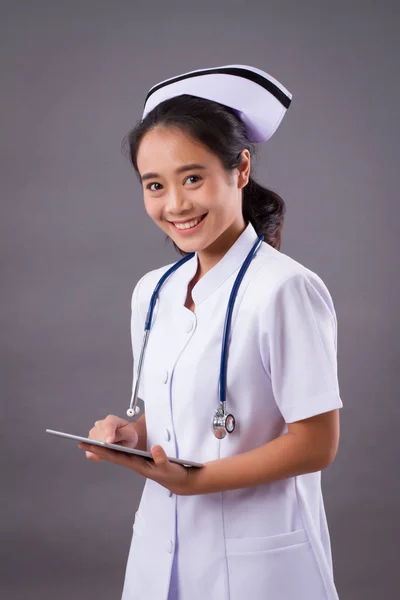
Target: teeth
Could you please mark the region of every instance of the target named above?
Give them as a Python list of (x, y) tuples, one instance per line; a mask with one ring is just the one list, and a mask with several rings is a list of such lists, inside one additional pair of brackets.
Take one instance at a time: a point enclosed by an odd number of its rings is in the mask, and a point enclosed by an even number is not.
[(202, 218), (200, 216), (200, 218), (184, 223), (174, 223), (174, 224), (178, 229), (182, 230), (191, 228), (195, 226), (200, 222)]

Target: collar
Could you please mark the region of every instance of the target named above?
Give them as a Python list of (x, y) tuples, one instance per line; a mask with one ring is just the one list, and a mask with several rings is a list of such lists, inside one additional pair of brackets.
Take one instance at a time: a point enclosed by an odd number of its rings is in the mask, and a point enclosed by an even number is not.
[[(196, 306), (205, 300), (231, 276), (236, 271), (238, 271), (258, 236), (252, 224), (249, 222), (246, 228), (226, 253), (196, 284), (192, 290), (192, 297)], [(193, 278), (197, 270), (198, 264), (198, 253), (196, 252), (193, 258), (186, 263), (185, 276), (187, 283)]]

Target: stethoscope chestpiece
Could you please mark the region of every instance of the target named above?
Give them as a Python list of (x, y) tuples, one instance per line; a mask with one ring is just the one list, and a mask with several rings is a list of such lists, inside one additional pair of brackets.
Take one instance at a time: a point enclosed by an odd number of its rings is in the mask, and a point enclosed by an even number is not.
[(215, 411), (212, 420), (212, 430), (216, 438), (221, 439), (225, 437), (227, 433), (232, 433), (235, 428), (235, 417), (231, 414), (227, 414), (222, 406)]

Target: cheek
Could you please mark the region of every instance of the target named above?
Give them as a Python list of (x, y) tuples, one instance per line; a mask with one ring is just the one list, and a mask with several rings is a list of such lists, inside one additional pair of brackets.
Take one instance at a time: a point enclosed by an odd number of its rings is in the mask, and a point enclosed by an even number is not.
[(144, 198), (144, 204), (146, 212), (147, 212), (148, 216), (154, 220), (158, 220), (160, 217), (161, 211), (160, 204), (154, 201), (154, 199), (148, 199)]
[(225, 207), (224, 196), (224, 191), (221, 187), (214, 183), (202, 187), (201, 191), (196, 197), (196, 201), (199, 206), (212, 213), (219, 214), (224, 211)]
[(211, 207), (213, 212), (221, 216), (227, 216), (231, 213), (233, 208), (233, 204), (229, 188), (228, 190), (224, 189), (216, 189), (213, 198), (212, 206)]

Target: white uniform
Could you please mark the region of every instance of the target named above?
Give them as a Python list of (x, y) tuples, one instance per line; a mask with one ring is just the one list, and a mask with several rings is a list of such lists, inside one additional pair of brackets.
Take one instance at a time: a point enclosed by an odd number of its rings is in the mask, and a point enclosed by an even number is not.
[[(228, 252), (193, 288), (192, 295), (196, 308), (194, 313), (184, 307), (188, 284), (196, 273), (197, 254), (182, 266), (164, 283), (155, 309), (144, 365), (139, 396), (144, 400), (149, 450), (153, 444), (161, 444), (168, 455), (204, 462), (244, 452), (266, 443), (287, 431), (287, 423), (342, 407), (337, 376), (336, 346), (337, 324), (333, 303), (327, 287), (317, 275), (290, 257), (263, 243), (251, 263), (239, 288), (232, 319), (227, 371), (227, 411), (233, 413), (237, 422), (236, 431), (219, 441), (211, 431), (211, 418), (219, 403), (218, 389), (221, 346), (227, 303), (238, 270), (258, 235), (250, 223)], [(193, 496), (178, 496), (151, 480), (147, 480), (136, 516), (126, 570), (122, 600), (242, 600), (246, 598), (254, 600), (338, 600), (334, 583), (329, 535), (321, 490), (321, 471), (248, 488)], [(131, 329), (135, 372), (141, 346), (145, 319), (152, 290), (169, 265), (147, 273), (133, 291)]]

